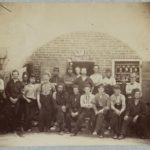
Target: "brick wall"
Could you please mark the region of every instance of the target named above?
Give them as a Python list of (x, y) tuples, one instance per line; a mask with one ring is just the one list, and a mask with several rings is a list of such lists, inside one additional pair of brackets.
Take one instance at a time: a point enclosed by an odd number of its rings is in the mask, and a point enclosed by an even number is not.
[[(112, 65), (112, 60), (115, 59), (140, 59), (137, 55), (134, 50), (133, 50), (126, 44), (121, 41), (114, 38), (106, 34), (101, 33), (89, 32), (77, 32), (75, 33), (71, 33), (63, 35), (47, 43), (36, 50), (35, 51), (31, 57), (30, 60), (35, 63), (40, 63), (41, 65), (41, 71), (47, 70), (51, 70), (55, 66), (59, 66), (62, 74), (63, 72), (64, 74), (67, 63), (67, 59), (71, 59), (74, 61), (92, 61), (101, 66), (101, 69), (110, 68)], [(76, 55), (76, 50), (83, 51), (84, 51), (84, 55)]]

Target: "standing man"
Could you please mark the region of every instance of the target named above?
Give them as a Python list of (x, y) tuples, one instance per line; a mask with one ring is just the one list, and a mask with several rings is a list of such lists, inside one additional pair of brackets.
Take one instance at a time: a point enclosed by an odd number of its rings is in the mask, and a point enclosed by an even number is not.
[(19, 74), (18, 70), (13, 70), (12, 73), (12, 79), (7, 83), (5, 91), (7, 98), (7, 114), (8, 122), (10, 127), (10, 131), (14, 132), (15, 131), (20, 131), (20, 127), (21, 117), (19, 112), (18, 114), (18, 112), (20, 105), (20, 99), (22, 95), (22, 84), (20, 80), (19, 82)]
[(7, 127), (6, 120), (7, 119), (5, 115), (5, 108), (4, 95), (3, 97), (4, 93), (4, 82), (1, 75), (0, 76), (0, 134), (1, 132), (4, 133), (7, 131)]
[(74, 81), (74, 85), (75, 84), (79, 86), (80, 93), (83, 94), (84, 93), (84, 89), (85, 85), (89, 84), (88, 85), (90, 86), (91, 92), (93, 90), (94, 86), (94, 84), (92, 80), (90, 80), (92, 79), (87, 76), (87, 69), (86, 68), (82, 68), (81, 71), (81, 76)]
[(99, 72), (99, 66), (97, 65), (95, 65), (93, 69), (94, 73), (94, 75), (93, 73), (90, 77), (92, 80), (94, 84), (94, 87), (93, 94), (96, 94), (98, 91), (98, 85), (102, 84), (103, 80), (102, 82), (102, 76)]
[(25, 128), (24, 126), (25, 131), (31, 131), (32, 129), (32, 122), (34, 119), (36, 113), (37, 107), (37, 92), (38, 88), (36, 84), (35, 83), (35, 75), (33, 74), (32, 73), (29, 79), (29, 84), (25, 85), (23, 92), (23, 97), (25, 101)]
[(4, 81), (1, 76), (0, 74), (0, 104), (1, 106), (4, 102), (4, 96), (3, 98), (4, 90)]
[(75, 66), (75, 72), (76, 78), (79, 78), (81, 75), (81, 68), (77, 66), (76, 68)]
[[(23, 96), (23, 94), (22, 95), (22, 97), (20, 99), (20, 103), (19, 112), (17, 113), (20, 113), (21, 119), (22, 120), (21, 122), (21, 126), (24, 130), (25, 128), (24, 129), (25, 125), (25, 120), (26, 112), (26, 108), (25, 104), (26, 106), (26, 101)], [(29, 80), (29, 76), (27, 72), (23, 72), (22, 77), (22, 94), (23, 93), (24, 87), (28, 84)]]
[(55, 90), (55, 86), (51, 83), (50, 83), (49, 79), (50, 81), (50, 74), (48, 73), (44, 73), (43, 76), (43, 82), (40, 86), (40, 87), (37, 99), (39, 110), (40, 110), (39, 115), (39, 128), (40, 132), (48, 131), (51, 125), (53, 114), (54, 106), (52, 97), (53, 93)]
[[(57, 85), (60, 83), (64, 83), (63, 78), (60, 77), (59, 68), (58, 67), (54, 67), (53, 69), (52, 78), (51, 76), (50, 81), (55, 87), (57, 90)], [(56, 129), (56, 115), (57, 111), (54, 106), (53, 110), (54, 109), (52, 113), (53, 113), (52, 118), (53, 125), (51, 129), (54, 130)]]
[(130, 83), (127, 83), (126, 88), (126, 93), (128, 102), (131, 98), (132, 100), (132, 91), (137, 88), (140, 90), (141, 90), (141, 86), (140, 83), (136, 82), (136, 74), (135, 73), (131, 73), (130, 76)]
[(110, 108), (110, 100), (109, 95), (104, 92), (104, 85), (102, 84), (101, 83), (98, 87), (98, 92), (95, 96), (94, 103), (93, 101), (95, 114), (97, 116), (96, 119), (97, 117), (96, 121), (96, 125), (95, 132), (94, 131), (93, 135), (99, 135), (100, 138), (103, 138), (104, 134), (104, 128), (107, 121), (107, 115), (108, 111)]
[(116, 81), (115, 78), (112, 77), (112, 73), (110, 69), (106, 69), (105, 74), (105, 76), (103, 80), (103, 83), (105, 87), (105, 91), (110, 97), (113, 93), (113, 86), (116, 85)]
[(134, 89), (132, 93), (133, 93), (133, 99), (129, 101), (126, 113), (124, 119), (123, 124), (122, 135), (122, 139), (125, 138), (126, 134), (127, 134), (127, 130), (129, 126), (132, 127), (133, 131), (135, 132), (138, 137), (142, 138), (146, 138), (146, 133), (147, 129), (146, 124), (146, 106), (144, 102), (142, 101), (141, 94), (141, 90), (139, 89)]
[(71, 95), (73, 91), (73, 87), (72, 89), (73, 83), (76, 78), (75, 74), (73, 73), (73, 69), (74, 68), (70, 67), (66, 69), (68, 70), (67, 71), (65, 75), (64, 74), (64, 78), (65, 88), (69, 95)]
[(63, 80), (60, 76), (59, 72), (59, 68), (58, 67), (54, 67), (53, 69), (53, 73), (51, 78), (50, 81), (52, 83), (56, 86), (59, 84), (57, 83), (63, 83)]
[(115, 85), (117, 86), (114, 86), (114, 93), (111, 97), (111, 111), (112, 109), (110, 124), (111, 122), (111, 126), (113, 133), (113, 138), (116, 139), (122, 139), (122, 133), (121, 135), (122, 128), (122, 124), (123, 120), (126, 107), (126, 103), (125, 96), (121, 94), (120, 86), (119, 85)]
[(89, 129), (91, 133), (94, 131), (95, 113), (94, 115), (93, 103), (95, 96), (90, 92), (91, 90), (91, 86), (88, 84), (87, 83), (84, 87), (85, 94), (82, 95), (80, 99), (81, 111), (81, 113), (80, 113), (77, 121), (75, 127), (74, 134), (72, 135), (76, 136), (79, 131), (80, 131), (82, 123), (84, 122), (85, 117), (89, 117), (90, 118), (89, 123)]

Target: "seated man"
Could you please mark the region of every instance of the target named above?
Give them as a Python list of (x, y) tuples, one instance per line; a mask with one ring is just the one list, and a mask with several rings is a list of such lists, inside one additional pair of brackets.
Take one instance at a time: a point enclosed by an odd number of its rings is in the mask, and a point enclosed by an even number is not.
[(57, 92), (54, 92), (53, 96), (54, 102), (54, 107), (56, 108), (57, 112), (56, 111), (57, 115), (57, 121), (59, 128), (59, 133), (62, 134), (63, 134), (63, 133), (65, 130), (66, 119), (65, 117), (67, 113), (68, 109), (68, 95), (64, 90), (64, 84), (62, 83), (58, 83), (57, 88)]
[(117, 86), (114, 86), (114, 93), (111, 97), (111, 111), (112, 109), (110, 124), (111, 122), (111, 126), (113, 133), (113, 138), (115, 139), (119, 138), (117, 139), (122, 139), (122, 133), (121, 135), (122, 125), (123, 120), (125, 109), (126, 109), (126, 105), (125, 96), (121, 94), (120, 86), (119, 85), (115, 85)]
[(104, 92), (104, 85), (102, 84), (101, 83), (98, 87), (98, 92), (95, 96), (94, 103), (93, 101), (95, 113), (97, 115), (96, 124), (95, 132), (92, 134), (95, 135), (99, 134), (100, 135), (98, 136), (102, 138), (104, 134), (104, 128), (106, 120), (106, 116), (110, 107), (110, 102), (109, 95)]
[(127, 130), (128, 125), (131, 125), (132, 126), (134, 130), (138, 137), (139, 136), (141, 138), (145, 138), (146, 136), (146, 106), (144, 102), (142, 101), (141, 97), (141, 93), (140, 89), (134, 89), (133, 92), (133, 99), (130, 101), (129, 101), (125, 117), (124, 118), (123, 124), (122, 137), (123, 139), (126, 136)]
[(82, 95), (80, 99), (81, 111), (81, 112), (76, 123), (74, 133), (73, 135), (76, 136), (79, 131), (83, 122), (85, 117), (89, 117), (90, 118), (89, 127), (90, 131), (93, 132), (94, 125), (93, 125), (95, 120), (95, 116), (93, 106), (94, 97), (95, 97), (91, 92), (91, 90), (90, 85), (86, 84), (84, 88), (85, 94)]
[(67, 127), (69, 132), (71, 132), (72, 128), (71, 127), (71, 122), (74, 121), (76, 122), (80, 113), (81, 109), (80, 104), (80, 96), (79, 89), (77, 85), (74, 85), (73, 88), (73, 93), (70, 97), (69, 104), (69, 111), (67, 115)]

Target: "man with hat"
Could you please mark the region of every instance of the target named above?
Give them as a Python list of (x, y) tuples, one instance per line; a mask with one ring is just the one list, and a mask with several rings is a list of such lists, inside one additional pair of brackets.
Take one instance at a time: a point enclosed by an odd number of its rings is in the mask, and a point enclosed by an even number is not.
[[(53, 69), (52, 78), (51, 76), (50, 81), (55, 87), (56, 89), (57, 87), (57, 86), (59, 83), (63, 83), (63, 81), (64, 83), (63, 78), (60, 77), (59, 68), (60, 67), (54, 67)], [(55, 124), (56, 122), (56, 113), (57, 109), (56, 111), (54, 107), (52, 120), (52, 121), (54, 125), (52, 128), (54, 131), (56, 128)]]
[(95, 114), (94, 115), (93, 102), (95, 97), (91, 92), (91, 86), (89, 84), (85, 84), (84, 86), (84, 90), (85, 94), (82, 95), (80, 99), (81, 111), (81, 112), (76, 123), (74, 133), (73, 135), (75, 135), (73, 136), (77, 135), (77, 134), (81, 128), (81, 126), (85, 118), (85, 117), (89, 117), (90, 118), (89, 123), (89, 128), (91, 132), (91, 134), (94, 130)]
[(113, 133), (113, 138), (116, 139), (121, 139), (122, 137), (121, 132), (122, 128), (122, 124), (124, 115), (126, 108), (126, 103), (125, 96), (121, 94), (120, 86), (119, 85), (115, 85), (114, 88), (114, 94), (110, 97), (111, 101), (111, 111), (112, 109), (110, 124), (111, 122), (111, 126)]
[(53, 69), (53, 73), (51, 78), (50, 80), (51, 84), (52, 82), (56, 87), (58, 83), (63, 83), (63, 79), (60, 77), (59, 72), (59, 68), (58, 67), (54, 67)]
[(65, 75), (64, 76), (65, 89), (68, 93), (70, 96), (72, 93), (72, 89), (73, 83), (76, 78), (75, 74), (73, 72), (73, 68), (72, 67), (68, 67)]

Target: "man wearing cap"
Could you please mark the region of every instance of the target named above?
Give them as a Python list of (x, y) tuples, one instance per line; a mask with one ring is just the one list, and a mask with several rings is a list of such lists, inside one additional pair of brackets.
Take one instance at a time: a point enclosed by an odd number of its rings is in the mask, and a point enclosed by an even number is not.
[(116, 81), (115, 78), (112, 77), (111, 70), (110, 69), (106, 69), (105, 74), (105, 76), (103, 80), (103, 83), (105, 87), (105, 91), (110, 97), (113, 93), (113, 86), (116, 85)]
[(52, 82), (56, 87), (58, 83), (63, 83), (63, 79), (60, 77), (59, 72), (59, 68), (58, 67), (54, 67), (53, 69), (53, 73), (51, 78), (50, 80), (51, 84)]
[(124, 115), (126, 108), (126, 103), (125, 96), (121, 94), (120, 86), (119, 85), (115, 85), (114, 88), (114, 94), (110, 97), (111, 99), (111, 111), (112, 109), (110, 124), (111, 122), (111, 126), (113, 133), (113, 138), (116, 139), (121, 139), (122, 137), (121, 132), (122, 128), (122, 124)]
[(84, 88), (87, 83), (91, 88), (91, 92), (93, 90), (94, 84), (90, 77), (87, 76), (87, 69), (86, 68), (82, 68), (81, 71), (81, 76), (74, 81), (74, 84), (77, 84), (79, 87), (80, 93), (83, 94), (84, 92)]
[(56, 92), (53, 93), (54, 108), (55, 107), (57, 111), (56, 114), (57, 112), (57, 121), (59, 128), (59, 133), (62, 134), (63, 134), (65, 130), (66, 120), (66, 115), (68, 112), (69, 103), (68, 100), (68, 95), (65, 91), (64, 89), (64, 85), (63, 83), (59, 83), (57, 86), (57, 88)]
[(67, 123), (68, 131), (71, 132), (72, 130), (71, 123), (72, 121), (76, 122), (78, 118), (81, 111), (80, 103), (80, 99), (81, 95), (80, 96), (78, 85), (73, 85), (73, 93), (70, 97), (69, 104), (69, 111), (67, 115)]
[(72, 93), (72, 87), (73, 83), (76, 78), (75, 74), (73, 73), (73, 69), (74, 68), (70, 67), (66, 69), (68, 70), (67, 71), (65, 75), (64, 74), (64, 78), (65, 88), (69, 95), (73, 94)]
[(93, 73), (90, 77), (92, 80), (94, 84), (94, 88), (93, 92), (95, 95), (98, 91), (97, 90), (98, 84), (99, 86), (102, 82), (102, 76), (99, 72), (99, 67), (100, 66), (96, 65), (93, 67), (94, 75)]
[(91, 88), (89, 87), (92, 87), (88, 84), (87, 83), (84, 87), (85, 94), (82, 95), (80, 99), (81, 111), (81, 112), (76, 123), (74, 133), (73, 135), (75, 136), (80, 131), (82, 123), (84, 122), (85, 117), (89, 117), (90, 118), (89, 123), (89, 128), (91, 132), (91, 134), (94, 130), (95, 114), (94, 115), (93, 102), (95, 97), (91, 92)]
[(132, 91), (137, 88), (141, 90), (141, 86), (140, 83), (136, 82), (136, 74), (135, 73), (131, 73), (130, 76), (130, 83), (127, 83), (126, 88), (126, 92), (127, 98), (128, 100), (132, 98), (132, 97), (131, 94), (132, 96)]

